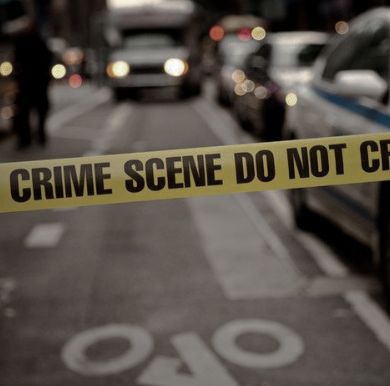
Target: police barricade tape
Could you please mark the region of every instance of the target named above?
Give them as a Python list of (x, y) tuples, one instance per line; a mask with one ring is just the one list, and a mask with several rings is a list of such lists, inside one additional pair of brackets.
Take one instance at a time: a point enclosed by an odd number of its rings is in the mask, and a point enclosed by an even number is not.
[(150, 152), (35, 161), (0, 164), (0, 212), (13, 212), (43, 209), (179, 198), (281, 189), (288, 189), (390, 180), (390, 132), (373, 134), (344, 136), (287, 141)]

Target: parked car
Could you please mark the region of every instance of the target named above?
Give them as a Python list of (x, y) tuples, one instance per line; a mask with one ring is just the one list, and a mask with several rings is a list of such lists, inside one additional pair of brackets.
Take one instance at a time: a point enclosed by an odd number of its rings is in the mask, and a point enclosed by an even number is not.
[[(350, 32), (334, 40), (315, 64), (313, 79), (297, 88), (296, 105), (288, 110), (285, 129), (287, 138), (300, 138), (372, 133), (388, 131), (390, 127), (389, 81), (390, 55), (390, 8), (381, 8), (364, 14), (354, 20), (350, 25)], [(385, 292), (390, 303), (390, 181), (376, 183), (345, 185), (291, 191), (291, 201), (296, 224), (302, 228), (308, 227), (308, 212), (314, 210), (325, 216), (346, 232), (372, 248), (375, 261), (378, 265)]]
[(234, 109), (240, 122), (244, 129), (254, 131), (265, 140), (281, 140), (286, 104), (293, 104), (294, 100), (290, 93), (296, 84), (311, 77), (311, 66), (326, 44), (329, 38), (327, 34), (318, 32), (285, 32), (268, 34), (256, 52), (249, 55), (243, 69), (245, 76), (241, 82), (236, 86), (234, 104)]

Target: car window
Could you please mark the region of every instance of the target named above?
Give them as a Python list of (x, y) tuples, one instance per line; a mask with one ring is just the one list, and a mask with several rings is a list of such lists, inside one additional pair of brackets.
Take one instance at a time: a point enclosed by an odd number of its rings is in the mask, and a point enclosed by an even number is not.
[(333, 81), (337, 73), (344, 70), (372, 70), (376, 72), (387, 81), (388, 67), (388, 61), (390, 50), (390, 44), (389, 31), (386, 24), (377, 21), (357, 31), (351, 32), (348, 37), (343, 40), (329, 56), (323, 72), (323, 78), (329, 81)]
[(178, 33), (176, 36), (174, 33), (165, 32), (143, 33), (135, 33), (131, 31), (125, 31), (122, 33), (123, 37), (123, 46), (127, 48), (133, 49), (144, 48), (159, 48), (174, 47), (179, 45)]

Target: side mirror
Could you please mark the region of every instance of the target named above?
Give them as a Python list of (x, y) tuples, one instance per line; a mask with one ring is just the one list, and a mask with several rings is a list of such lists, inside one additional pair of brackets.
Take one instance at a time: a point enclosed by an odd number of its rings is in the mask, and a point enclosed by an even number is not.
[(379, 102), (384, 96), (388, 87), (386, 81), (379, 76), (375, 71), (369, 70), (347, 70), (338, 72), (335, 77), (335, 83), (339, 94), (348, 97), (366, 97)]

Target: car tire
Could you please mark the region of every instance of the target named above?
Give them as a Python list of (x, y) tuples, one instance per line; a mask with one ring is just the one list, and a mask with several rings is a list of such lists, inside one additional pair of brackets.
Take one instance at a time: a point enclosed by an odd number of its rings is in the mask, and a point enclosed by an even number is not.
[(311, 212), (307, 205), (306, 200), (306, 192), (302, 189), (295, 189), (290, 191), (289, 195), (293, 213), (293, 217), (296, 227), (302, 230), (306, 230), (310, 229)]

